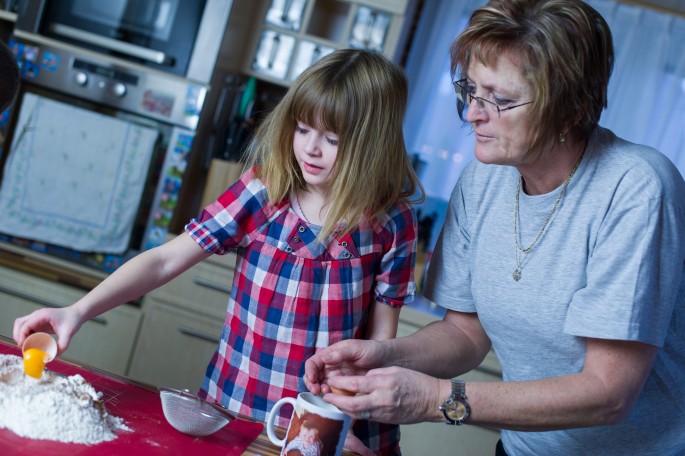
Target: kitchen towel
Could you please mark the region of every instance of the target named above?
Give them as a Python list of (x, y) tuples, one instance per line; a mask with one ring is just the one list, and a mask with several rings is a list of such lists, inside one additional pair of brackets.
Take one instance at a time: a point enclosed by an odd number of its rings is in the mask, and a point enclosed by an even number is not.
[(158, 135), (157, 130), (26, 92), (23, 99), (11, 150), (6, 163), (0, 194), (0, 232), (87, 252), (124, 253), (127, 248), (147, 176), (152, 154)]

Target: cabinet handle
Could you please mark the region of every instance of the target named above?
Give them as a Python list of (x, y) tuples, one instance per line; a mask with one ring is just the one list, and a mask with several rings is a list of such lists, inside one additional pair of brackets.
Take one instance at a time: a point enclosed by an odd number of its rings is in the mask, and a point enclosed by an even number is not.
[(220, 339), (212, 335), (194, 329), (186, 326), (180, 326), (176, 329), (182, 334), (217, 344), (219, 343)]
[[(64, 306), (39, 298), (29, 294), (20, 292), (9, 288), (4, 287), (0, 285), (0, 292), (2, 292), (13, 296), (22, 299), (41, 305), (45, 307), (54, 308), (63, 308)], [(107, 320), (103, 318), (99, 317), (94, 317), (88, 321), (91, 321), (103, 325), (107, 325)]]
[(230, 294), (231, 288), (221, 285), (198, 276), (193, 276), (192, 280), (195, 284), (209, 288), (218, 291)]

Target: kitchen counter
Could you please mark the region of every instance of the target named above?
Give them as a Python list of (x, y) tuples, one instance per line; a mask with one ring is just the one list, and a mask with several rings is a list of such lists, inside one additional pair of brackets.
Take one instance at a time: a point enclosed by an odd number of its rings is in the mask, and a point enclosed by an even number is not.
[(69, 261), (8, 242), (0, 241), (0, 265), (60, 283), (72, 286), (89, 291), (107, 277), (108, 273), (89, 267), (83, 266), (77, 263)]
[[(238, 455), (241, 448), (248, 447), (241, 455), (277, 456), (280, 450), (269, 441), (261, 423), (245, 417), (233, 421), (216, 433), (205, 437), (193, 437), (180, 433), (170, 426), (164, 416), (157, 388), (92, 368), (57, 359), (47, 365), (48, 369), (63, 375), (81, 374), (97, 391), (102, 392), (105, 405), (111, 414), (124, 419), (125, 423), (133, 432), (119, 431), (115, 440), (94, 445), (88, 445), (24, 438), (6, 429), (0, 429), (0, 454), (5, 456), (25, 454), (59, 456), (114, 454), (141, 455), (166, 455), (171, 454)], [(20, 350), (11, 339), (0, 337), (0, 353), (21, 356)]]

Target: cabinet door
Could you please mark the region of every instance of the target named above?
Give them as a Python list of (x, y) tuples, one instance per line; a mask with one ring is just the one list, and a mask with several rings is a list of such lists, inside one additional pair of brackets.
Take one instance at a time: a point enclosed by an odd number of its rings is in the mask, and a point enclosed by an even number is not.
[(151, 294), (145, 298), (143, 323), (128, 377), (154, 385), (180, 389), (187, 388), (196, 392), (201, 385), (208, 364), (217, 346), (223, 326), (223, 319), (215, 318), (181, 309), (160, 300)]
[[(84, 323), (72, 340), (68, 350), (61, 356), (66, 360), (71, 360), (125, 376), (141, 318), (141, 310), (131, 305), (125, 305), (114, 309)], [(85, 295), (86, 291), (5, 268), (0, 267), (0, 334), (7, 337), (12, 337), (14, 319), (28, 314), (35, 310), (45, 307), (62, 307), (72, 304)]]
[(468, 425), (462, 426), (455, 426), (435, 422), (437, 423), (421, 423), (401, 426), (401, 436), (400, 445), (404, 455), (424, 455), (429, 454), (433, 456), (494, 456), (500, 432), (480, 427)]

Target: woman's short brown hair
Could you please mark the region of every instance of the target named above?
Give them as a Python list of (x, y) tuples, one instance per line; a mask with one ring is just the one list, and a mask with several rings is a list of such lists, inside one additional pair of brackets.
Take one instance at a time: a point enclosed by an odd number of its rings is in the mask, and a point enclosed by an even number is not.
[(596, 10), (580, 0), (491, 0), (488, 4), (474, 11), (467, 27), (453, 42), (450, 50), (452, 75), (461, 79), (465, 77), (473, 59), (489, 65), (501, 54), (511, 53), (519, 64), (523, 75), (533, 90), (531, 110), (533, 130), (531, 134), (531, 153), (539, 153), (545, 145), (556, 140), (560, 133), (571, 135), (580, 140), (587, 138), (597, 125), (602, 111), (607, 105), (607, 89), (614, 62), (612, 38), (608, 24)]

